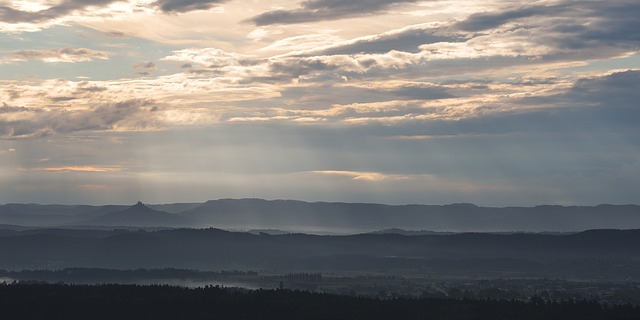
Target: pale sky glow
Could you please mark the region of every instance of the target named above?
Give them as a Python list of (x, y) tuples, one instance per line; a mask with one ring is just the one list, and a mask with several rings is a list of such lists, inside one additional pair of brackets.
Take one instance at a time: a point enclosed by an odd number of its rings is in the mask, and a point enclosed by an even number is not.
[(112, 0), (0, 1), (0, 180), (0, 203), (17, 202), (105, 204), (134, 202), (163, 203), (250, 197), (328, 201), (443, 204), (463, 201), (492, 206), (555, 204), (639, 203), (640, 175), (640, 4), (636, 1), (482, 1), (347, 0), (263, 1), (203, 0), (116, 1)]

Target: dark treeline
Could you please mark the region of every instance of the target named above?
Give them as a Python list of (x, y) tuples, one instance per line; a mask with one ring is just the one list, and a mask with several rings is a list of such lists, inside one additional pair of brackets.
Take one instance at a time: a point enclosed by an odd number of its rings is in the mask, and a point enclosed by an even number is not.
[(87, 281), (97, 283), (103, 283), (129, 281), (148, 279), (165, 279), (188, 278), (194, 279), (207, 278), (207, 279), (227, 276), (254, 275), (258, 273), (251, 271), (221, 271), (217, 272), (186, 269), (166, 268), (123, 270), (92, 268), (81, 268), (66, 268), (58, 270), (47, 270), (43, 269), (12, 271), (0, 270), (0, 278), (7, 278), (17, 280), (42, 281), (49, 282), (66, 282)]
[(591, 301), (545, 301), (540, 298), (533, 298), (529, 301), (488, 300), (416, 298), (377, 299), (373, 298), (335, 295), (285, 290), (261, 290), (253, 291), (213, 287), (191, 289), (167, 286), (105, 285), (93, 286), (31, 284), (0, 285), (0, 311), (4, 319), (312, 319), (453, 319), (537, 319), (640, 319), (640, 307), (628, 305), (613, 306)]

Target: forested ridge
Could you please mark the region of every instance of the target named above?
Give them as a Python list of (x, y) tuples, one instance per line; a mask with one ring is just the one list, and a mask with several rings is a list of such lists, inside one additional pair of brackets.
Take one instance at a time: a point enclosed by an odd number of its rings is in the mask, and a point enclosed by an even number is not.
[(351, 319), (432, 319), (436, 320), (471, 319), (529, 319), (533, 320), (560, 319), (640, 319), (640, 307), (629, 305), (608, 305), (593, 301), (548, 301), (535, 297), (528, 301), (419, 298), (405, 298), (383, 299), (354, 296), (335, 295), (285, 290), (245, 290), (232, 288), (208, 287), (192, 289), (168, 286), (109, 285), (14, 284), (0, 286), (0, 307), (3, 319)]
[(155, 231), (38, 229), (0, 234), (0, 250), (3, 254), (0, 264), (0, 270), (14, 271), (43, 269), (52, 270), (77, 267), (109, 269), (194, 269), (206, 271), (225, 270), (265, 270), (278, 273), (287, 273), (292, 271), (330, 273), (339, 272), (379, 272), (447, 277), (483, 278), (508, 277), (578, 279), (605, 281), (631, 281), (640, 278), (640, 229), (628, 230), (590, 230), (579, 233), (558, 235), (517, 233), (509, 234), (471, 233), (440, 235), (361, 234), (346, 236), (329, 236), (298, 234), (284, 234), (278, 235), (232, 232), (211, 228), (207, 229), (182, 229)]

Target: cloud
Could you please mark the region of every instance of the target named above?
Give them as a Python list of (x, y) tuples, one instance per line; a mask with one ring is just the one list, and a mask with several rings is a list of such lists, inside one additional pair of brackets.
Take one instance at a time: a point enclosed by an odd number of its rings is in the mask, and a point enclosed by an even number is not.
[[(483, 34), (511, 34), (516, 33), (527, 34), (531, 37), (528, 42), (563, 50), (573, 50), (607, 46), (624, 47), (637, 51), (639, 47), (640, 35), (633, 31), (640, 28), (640, 21), (636, 18), (640, 13), (640, 3), (632, 0), (610, 2), (606, 1), (567, 1), (552, 5), (538, 5), (517, 7), (506, 10), (473, 14), (465, 19), (456, 23), (453, 27), (460, 30)], [(525, 31), (530, 28), (530, 32)]]
[[(255, 55), (229, 52), (216, 48), (193, 48), (178, 50), (162, 60), (181, 61), (189, 78), (215, 78), (216, 82), (244, 86), (249, 85), (264, 86), (310, 83), (326, 84), (341, 81), (383, 80), (404, 78), (408, 81), (441, 77), (503, 77), (510, 74), (519, 76), (586, 64), (593, 60), (624, 56), (637, 52), (640, 41), (632, 30), (640, 28), (639, 22), (632, 14), (620, 13), (622, 6), (635, 13), (640, 5), (630, 2), (623, 5), (582, 2), (571, 2), (545, 6), (541, 5), (506, 8), (472, 15), (460, 21), (445, 21), (417, 24), (342, 41), (342, 37), (331, 34), (317, 34), (289, 36), (275, 41), (259, 50)], [(349, 7), (343, 2), (308, 1), (299, 3), (302, 8)], [(277, 56), (265, 57), (264, 52), (286, 52)], [(373, 7), (391, 3), (378, 1)], [(606, 39), (627, 39), (612, 42)], [(496, 22), (491, 26), (487, 25), (492, 21)]]
[[(315, 170), (300, 173), (315, 175), (314, 181), (322, 181), (321, 176), (327, 176), (344, 177), (350, 180), (358, 183), (357, 186), (368, 186), (362, 182), (375, 183), (371, 185), (376, 185), (395, 190), (401, 189), (405, 192), (413, 193), (417, 190), (429, 189), (433, 188), (431, 192), (440, 192), (444, 189), (448, 193), (457, 195), (463, 193), (477, 193), (481, 191), (492, 193), (498, 193), (509, 192), (514, 186), (509, 184), (504, 181), (475, 181), (469, 178), (463, 179), (456, 177), (434, 174), (412, 173), (404, 174), (369, 171), (329, 170)], [(341, 183), (335, 180), (332, 180), (333, 183)], [(367, 190), (370, 192), (378, 192), (375, 190)]]
[(103, 34), (108, 37), (119, 38), (131, 36), (128, 29), (120, 30), (109, 29), (115, 24), (110, 23), (115, 20), (127, 20), (127, 18), (139, 18), (143, 16), (152, 16), (156, 10), (165, 13), (180, 13), (198, 10), (208, 10), (228, 0), (158, 0), (154, 2), (146, 0), (62, 0), (46, 2), (17, 1), (0, 3), (0, 31), (19, 32), (26, 31), (30, 32), (37, 31), (56, 25), (67, 25), (71, 23), (89, 24), (106, 22), (108, 27), (103, 30)]
[(159, 120), (154, 114), (156, 109), (153, 101), (141, 100), (130, 100), (115, 103), (103, 104), (87, 109), (49, 108), (18, 108), (0, 115), (0, 138), (6, 139), (25, 138), (49, 135), (59, 133), (67, 133), (81, 131), (133, 130), (155, 128)]
[(78, 96), (82, 96), (84, 94), (94, 94), (106, 91), (108, 90), (106, 87), (95, 84), (90, 84), (87, 82), (79, 82), (75, 90), (74, 95)]
[(153, 62), (141, 62), (136, 64), (132, 67), (135, 69), (141, 69), (141, 71), (136, 72), (137, 75), (144, 76), (148, 76), (152, 73), (157, 69), (157, 65)]
[(172, 55), (163, 58), (160, 60), (183, 62), (182, 68), (190, 68), (194, 65), (188, 66), (188, 64), (196, 64), (202, 67), (213, 68), (219, 68), (247, 64), (251, 64), (249, 56), (236, 53), (226, 52), (217, 48), (189, 48), (173, 51)]
[(284, 51), (289, 52), (299, 50), (304, 50), (310, 48), (316, 48), (326, 46), (343, 40), (342, 38), (328, 34), (309, 34), (307, 35), (303, 35), (281, 39), (274, 42), (267, 46), (260, 49), (260, 51)]
[(103, 33), (106, 37), (113, 38), (126, 38), (131, 36), (126, 33), (127, 32), (117, 31), (107, 31)]
[(118, 172), (123, 171), (123, 168), (115, 167), (106, 167), (84, 166), (69, 166), (65, 167), (52, 167), (34, 168), (29, 170), (40, 171), (63, 172)]
[(350, 177), (354, 180), (371, 181), (394, 180), (402, 180), (409, 179), (409, 177), (404, 175), (384, 174), (385, 173), (373, 172), (352, 171), (330, 170), (322, 170), (318, 171), (310, 171), (306, 173), (325, 175), (333, 175)]
[(222, 3), (227, 2), (227, 0), (159, 0), (153, 3), (161, 10), (166, 13), (181, 13), (198, 10), (207, 10), (213, 7)]
[(585, 103), (585, 105), (596, 105), (609, 110), (615, 110), (615, 108), (621, 108), (638, 109), (638, 101), (640, 101), (640, 90), (633, 90), (640, 85), (640, 70), (628, 70), (615, 72), (602, 76), (588, 78), (584, 78), (577, 80), (574, 86), (565, 94), (559, 96), (558, 98), (567, 99), (569, 102), (578, 101)]
[(637, 124), (640, 119), (640, 112), (635, 101), (640, 101), (640, 93), (636, 89), (640, 84), (640, 70), (630, 70), (580, 79), (570, 86), (550, 91), (544, 90), (559, 84), (529, 84), (532, 94), (502, 94), (511, 90), (521, 90), (524, 85), (516, 83), (511, 86), (488, 84), (495, 89), (483, 89), (478, 96), (459, 97), (451, 94), (457, 85), (448, 88), (435, 86), (407, 87), (408, 91), (425, 90), (424, 96), (420, 93), (415, 95), (403, 96), (406, 89), (401, 85), (395, 87), (371, 86), (371, 94), (362, 88), (345, 87), (323, 88), (313, 87), (317, 92), (332, 92), (346, 101), (345, 96), (353, 96), (362, 101), (357, 103), (330, 104), (339, 99), (324, 98), (321, 93), (313, 93), (314, 90), (285, 92), (282, 103), (293, 105), (288, 108), (261, 108), (231, 113), (221, 119), (230, 122), (252, 122), (271, 123), (275, 126), (282, 126), (286, 123), (313, 123), (321, 127), (339, 126), (351, 134), (365, 134), (393, 140), (416, 141), (442, 137), (449, 138), (467, 136), (527, 134), (534, 136), (545, 134), (570, 134), (585, 135), (621, 133), (638, 135)]
[(528, 6), (502, 11), (478, 13), (473, 14), (464, 20), (455, 24), (455, 27), (464, 31), (474, 31), (472, 32), (482, 31), (490, 29), (494, 29), (507, 23), (515, 20), (537, 16), (556, 15), (567, 9), (565, 5), (561, 6), (555, 5), (553, 6)]
[(496, 108), (496, 112), (485, 114), (478, 112), (489, 105), (481, 106), (469, 116), (459, 120), (431, 123), (433, 130), (422, 130), (423, 133), (444, 134), (476, 133), (503, 134), (516, 132), (532, 134), (555, 133), (587, 135), (608, 134), (615, 133), (635, 136), (640, 134), (636, 124), (640, 119), (640, 110), (635, 102), (640, 100), (640, 94), (636, 88), (640, 85), (640, 70), (628, 70), (594, 77), (578, 79), (569, 89), (547, 96), (525, 97), (503, 102), (503, 108)]
[(18, 113), (23, 112), (29, 112), (32, 110), (30, 109), (22, 106), (18, 107), (9, 105), (5, 102), (4, 101), (1, 107), (0, 105), (0, 114)]
[(322, 81), (329, 77), (343, 79), (335, 74), (344, 73), (363, 73), (375, 69), (402, 69), (415, 62), (418, 58), (408, 53), (393, 51), (384, 54), (360, 55), (338, 55), (301, 57), (291, 56), (277, 56), (269, 58), (257, 58), (253, 56), (228, 52), (215, 48), (191, 48), (174, 51), (172, 55), (161, 59), (165, 61), (175, 61), (191, 65), (188, 72), (197, 76), (212, 75), (219, 77), (218, 80), (236, 84), (247, 84), (258, 83), (265, 84), (286, 83), (299, 80), (312, 81)]
[[(201, 67), (188, 70), (195, 76), (217, 76), (238, 84), (270, 84), (300, 82), (328, 83), (335, 80), (394, 79), (401, 77), (410, 80), (427, 77), (495, 75), (513, 73), (523, 74), (586, 64), (589, 60), (604, 59), (632, 54), (640, 45), (640, 38), (632, 30), (640, 29), (640, 24), (633, 14), (621, 13), (623, 7), (632, 12), (640, 12), (640, 4), (628, 3), (624, 5), (583, 2), (573, 2), (546, 6), (529, 6), (476, 14), (457, 22), (424, 23), (342, 41), (337, 36), (317, 34), (288, 37), (276, 41), (261, 49), (262, 52), (283, 51), (287, 53), (267, 58), (259, 58), (213, 49), (186, 49), (164, 59), (181, 61)], [(303, 1), (302, 5), (320, 9), (324, 6), (308, 2)], [(332, 4), (340, 6), (340, 2)]]
[(376, 53), (380, 54), (395, 50), (412, 53), (417, 53), (421, 51), (419, 46), (424, 44), (450, 42), (460, 42), (465, 40), (464, 36), (451, 32), (432, 23), (426, 23), (424, 24), (414, 25), (392, 30), (378, 34), (365, 36), (337, 43), (320, 49), (314, 48), (309, 54), (327, 55), (348, 54)]
[(340, 19), (345, 18), (374, 14), (388, 9), (395, 5), (399, 4), (415, 2), (415, 0), (307, 0), (299, 3), (301, 8), (290, 10), (278, 10), (265, 12), (248, 20), (258, 26), (262, 26), (276, 24), (291, 24)]
[[(304, 86), (291, 86), (282, 90), (279, 97), (269, 99), (268, 103), (276, 107), (270, 110), (260, 109), (260, 117), (278, 116), (295, 117), (299, 119), (326, 121), (338, 120), (340, 116), (361, 116), (403, 115), (411, 113), (419, 114), (425, 112), (423, 105), (431, 103), (439, 99), (450, 99), (456, 97), (451, 93), (449, 88), (428, 83), (396, 82), (389, 81), (384, 83), (372, 82), (360, 85), (347, 82), (340, 84), (312, 84)], [(244, 105), (259, 105), (267, 103), (260, 101), (247, 101)], [(250, 110), (256, 110), (255, 106)], [(258, 114), (250, 114), (255, 117)]]
[[(481, 132), (507, 132), (514, 127), (498, 126), (491, 129), (490, 122), (507, 121), (499, 117), (508, 114), (524, 122), (524, 114), (541, 119), (548, 117), (545, 108), (553, 108), (570, 97), (558, 95), (570, 85), (572, 75), (560, 81), (549, 79), (547, 84), (526, 85), (515, 78), (544, 77), (566, 66), (563, 62), (578, 64), (588, 63), (586, 59), (604, 59), (633, 53), (634, 33), (625, 31), (638, 24), (624, 12), (617, 14), (615, 5), (600, 4), (602, 15), (596, 14), (595, 5), (578, 3), (578, 13), (571, 15), (569, 10), (553, 10), (540, 6), (518, 15), (510, 13), (514, 8), (490, 13), (495, 15), (502, 11), (502, 21), (491, 28), (481, 28), (482, 14), (465, 19), (479, 31), (462, 30), (456, 21), (418, 24), (317, 47), (312, 50), (300, 45), (307, 39), (329, 44), (331, 36), (287, 36), (266, 47), (291, 53), (267, 57), (263, 52), (231, 52), (216, 48), (187, 48), (174, 51), (161, 60), (177, 62), (176, 67), (185, 66), (175, 74), (138, 79), (83, 82), (63, 84), (50, 80), (16, 86), (16, 82), (1, 87), (0, 98), (24, 109), (5, 109), (2, 121), (16, 123), (42, 117), (33, 110), (52, 115), (58, 112), (81, 115), (95, 113), (97, 106), (138, 99), (162, 101), (159, 112), (150, 117), (152, 125), (138, 125), (139, 129), (176, 125), (167, 118), (186, 119), (184, 123), (208, 123), (215, 121), (271, 121), (312, 124), (331, 123), (360, 127), (397, 127), (406, 123), (406, 132), (395, 132), (397, 136), (427, 136), (433, 134), (423, 127), (428, 123), (436, 135)], [(145, 61), (134, 65), (143, 75), (150, 75), (157, 67), (154, 62)], [(87, 121), (98, 130), (113, 130), (111, 122)], [(24, 55), (41, 58), (52, 49)], [(122, 119), (118, 124), (119, 128), (137, 127)], [(607, 38), (627, 40), (614, 41), (616, 45), (607, 45)], [(636, 5), (627, 3), (628, 11), (634, 12)], [(62, 125), (50, 132), (66, 132)], [(584, 50), (579, 43), (590, 44), (589, 50)], [(452, 78), (463, 79), (453, 86)], [(610, 101), (621, 95), (605, 97)], [(533, 128), (523, 122), (522, 128)], [(381, 86), (385, 81), (394, 85)], [(193, 118), (208, 119), (199, 122)]]
[(45, 9), (34, 11), (24, 11), (5, 5), (0, 5), (0, 21), (7, 23), (35, 23), (47, 21), (59, 18), (72, 13), (75, 11), (83, 11), (93, 7), (103, 7), (120, 0), (66, 0)]
[(371, 71), (380, 70), (401, 70), (420, 62), (420, 58), (412, 54), (398, 51), (392, 51), (385, 54), (342, 55), (295, 57), (278, 57), (261, 61), (260, 72), (249, 74), (242, 79), (242, 83), (262, 82), (267, 83), (278, 83), (295, 81), (316, 82), (339, 79), (344, 81), (344, 76), (352, 77), (365, 74)]
[(54, 49), (30, 50), (18, 50), (11, 52), (7, 58), (0, 60), (3, 63), (9, 63), (27, 61), (40, 61), (48, 63), (62, 62), (63, 63), (71, 63), (92, 61), (96, 59), (107, 60), (109, 56), (108, 52), (94, 50), (85, 48), (56, 48)]
[(7, 153), (11, 153), (16, 152), (16, 149), (14, 148), (11, 148), (7, 149), (0, 149), (0, 155)]

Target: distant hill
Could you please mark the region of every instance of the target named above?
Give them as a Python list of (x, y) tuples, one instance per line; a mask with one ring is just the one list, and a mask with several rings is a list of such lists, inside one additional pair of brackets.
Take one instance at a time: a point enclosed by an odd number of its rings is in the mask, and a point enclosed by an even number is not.
[(298, 230), (302, 232), (329, 231), (348, 233), (370, 232), (376, 230), (392, 229), (417, 230), (429, 230), (441, 232), (509, 232), (513, 231), (536, 232), (550, 231), (557, 232), (580, 231), (598, 228), (640, 228), (640, 205), (601, 205), (593, 207), (565, 206), (509, 207), (502, 208), (482, 207), (471, 204), (431, 205), (391, 205), (352, 203), (307, 202), (288, 200), (236, 199), (222, 199), (209, 201), (195, 208), (181, 213), (191, 226), (210, 226), (240, 229), (244, 228)]
[(408, 230), (423, 230), (413, 234), (426, 234), (430, 231), (437, 232), (577, 232), (590, 229), (619, 229), (640, 228), (640, 205), (556, 206), (547, 205), (532, 207), (484, 207), (463, 203), (447, 205), (391, 205), (356, 203), (309, 202), (290, 200), (237, 199), (221, 199), (199, 203), (186, 203), (143, 206), (139, 208), (119, 205), (106, 206), (14, 204), (0, 205), (0, 224), (36, 227), (76, 227), (80, 225), (95, 226), (150, 227), (210, 227), (239, 230), (279, 230), (319, 234), (353, 234), (395, 229), (392, 233), (408, 234)]
[(451, 232), (439, 232), (427, 230), (407, 230), (396, 228), (392, 228), (390, 229), (386, 229), (369, 232), (371, 234), (396, 234), (408, 236), (427, 235), (441, 235), (454, 234)]
[(125, 226), (148, 227), (158, 227), (177, 226), (184, 225), (182, 218), (176, 215), (165, 212), (154, 210), (146, 206), (140, 202), (124, 210), (114, 212), (110, 212), (83, 222), (86, 225), (111, 226)]
[(146, 204), (146, 206), (150, 208), (158, 211), (162, 211), (170, 213), (178, 213), (186, 211), (197, 207), (203, 204), (201, 203), (175, 203), (173, 204)]
[(104, 206), (74, 205), (51, 205), (29, 204), (7, 204), (0, 206), (0, 224), (5, 224), (36, 227), (59, 226), (75, 223), (112, 212), (122, 210), (127, 208), (127, 206), (108, 205)]

